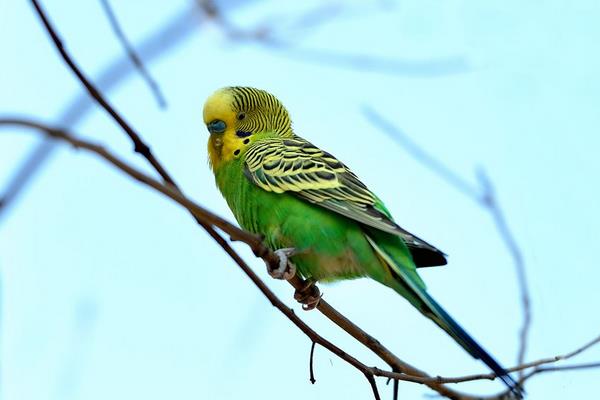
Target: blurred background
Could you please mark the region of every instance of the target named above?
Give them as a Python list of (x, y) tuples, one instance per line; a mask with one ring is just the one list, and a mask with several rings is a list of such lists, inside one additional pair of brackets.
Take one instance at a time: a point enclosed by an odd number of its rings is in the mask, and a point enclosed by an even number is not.
[[(449, 253), (449, 266), (420, 270), (433, 296), (485, 347), (507, 367), (516, 364), (522, 313), (514, 262), (488, 210), (420, 160), (401, 139), (400, 132), (478, 192), (481, 188), (475, 170), (484, 169), (524, 259), (533, 314), (526, 360), (571, 352), (600, 333), (597, 253), (600, 246), (598, 200), (600, 101), (600, 4), (595, 0), (530, 2), (510, 1), (340, 1), (334, 2), (216, 1), (213, 7), (188, 1), (150, 2), (112, 0), (112, 11), (165, 98), (162, 107), (127, 57), (110, 24), (102, 0), (47, 0), (42, 3), (77, 62), (140, 133), (188, 195), (214, 212), (234, 220), (215, 186), (206, 155), (207, 134), (201, 115), (204, 99), (222, 85), (248, 85), (268, 90), (278, 96), (291, 112), (296, 132), (344, 161), (384, 200), (400, 225)], [(310, 340), (275, 309), (184, 210), (85, 153), (44, 141), (37, 133), (3, 128), (0, 137), (0, 191), (21, 188), (0, 210), (0, 398), (7, 400), (50, 399), (107, 399), (372, 398), (371, 390), (360, 373), (319, 346), (315, 355), (316, 385), (308, 383)], [(105, 145), (151, 174), (145, 162), (132, 153), (129, 141), (104, 112), (91, 103), (60, 58), (29, 2), (0, 2), (0, 114), (21, 115), (67, 127)], [(454, 376), (488, 371), (392, 291), (367, 279), (320, 286), (329, 302), (405, 360), (435, 375)], [(317, 331), (369, 365), (386, 365), (317, 312), (302, 312), (289, 285), (269, 278), (263, 265), (242, 243), (233, 245), (283, 300)], [(527, 382), (528, 399), (593, 398), (599, 383), (600, 369), (542, 374)], [(499, 382), (462, 383), (457, 389), (489, 395), (503, 389)], [(434, 393), (418, 384), (400, 383), (400, 399), (417, 399)], [(571, 363), (600, 360), (600, 348), (592, 348)], [(15, 175), (33, 158), (38, 167), (27, 180)], [(391, 398), (393, 388), (378, 380), (383, 398)], [(380, 118), (387, 120), (398, 130), (382, 129)]]

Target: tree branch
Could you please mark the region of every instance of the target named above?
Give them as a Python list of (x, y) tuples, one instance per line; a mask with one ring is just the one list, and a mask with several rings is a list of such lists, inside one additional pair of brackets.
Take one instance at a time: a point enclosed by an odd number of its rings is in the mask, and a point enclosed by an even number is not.
[(111, 27), (117, 38), (121, 44), (127, 56), (149, 88), (152, 94), (156, 100), (160, 108), (166, 108), (166, 100), (156, 80), (152, 77), (125, 34), (119, 23), (117, 18), (110, 4), (109, 0), (100, 0), (103, 9), (109, 21)]
[[(195, 5), (182, 11), (150, 33), (136, 46), (146, 63), (160, 56), (189, 36), (199, 25), (200, 17)], [(56, 144), (54, 140), (46, 138), (38, 143), (23, 159), (22, 163), (16, 169), (0, 196), (0, 218), (4, 216), (23, 190), (52, 154)], [(132, 71), (131, 63), (127, 57), (118, 57), (108, 64), (98, 76), (97, 81), (100, 88), (108, 90), (120, 84)], [(82, 119), (92, 108), (93, 100), (86, 94), (77, 94), (71, 98), (57, 120), (68, 126), (72, 126)]]
[[(147, 63), (163, 55), (177, 44), (190, 35), (198, 26), (201, 18), (195, 5), (182, 11), (145, 37), (137, 46), (139, 53)], [(4, 216), (23, 190), (52, 154), (56, 144), (54, 140), (45, 137), (31, 150), (14, 172), (0, 197), (0, 218)], [(108, 91), (121, 83), (132, 72), (132, 65), (127, 57), (123, 56), (113, 60), (101, 71), (96, 80), (98, 87)], [(67, 102), (64, 110), (58, 118), (59, 123), (69, 127), (82, 120), (96, 102), (87, 95), (87, 93), (74, 95), (71, 100)]]
[(265, 26), (260, 26), (253, 29), (242, 29), (229, 22), (229, 21), (212, 0), (197, 0), (198, 7), (208, 18), (216, 24), (229, 39), (236, 41), (249, 41), (265, 48), (274, 53), (279, 54), (291, 59), (295, 59), (303, 62), (339, 68), (401, 76), (432, 77), (444, 75), (458, 74), (468, 72), (471, 68), (464, 56), (454, 56), (424, 59), (420, 60), (383, 58), (362, 54), (352, 54), (312, 48), (301, 48), (296, 46), (288, 40), (283, 40), (275, 36), (272, 31)]
[(312, 342), (311, 346), (309, 362), (309, 379), (311, 383), (311, 384), (315, 384), (316, 382), (313, 365), (314, 361), (314, 354), (316, 343), (317, 342)]
[[(520, 372), (531, 368), (538, 369), (544, 365), (567, 360), (576, 356), (592, 347), (600, 342), (600, 336), (571, 352), (561, 355), (541, 359), (521, 364), (507, 369), (507, 372)], [(443, 377), (439, 376), (435, 377), (415, 379), (410, 378), (410, 381), (419, 383), (434, 382), (446, 384), (451, 384), (460, 383), (478, 380), (494, 380), (499, 377), (493, 373), (488, 373), (484, 374), (475, 374), (457, 377)], [(397, 377), (397, 374), (376, 369), (375, 375), (385, 377), (392, 379), (403, 379)], [(555, 370), (568, 369), (574, 369), (567, 366), (562, 366), (558, 367), (551, 367)], [(588, 364), (590, 368), (595, 368), (596, 363)], [(582, 369), (582, 367), (576, 369)]]
[(101, 106), (119, 125), (126, 133), (134, 144), (134, 151), (143, 155), (166, 182), (173, 183), (169, 175), (155, 158), (149, 146), (142, 141), (139, 136), (124, 119), (109, 103), (81, 71), (67, 52), (61, 40), (49, 21), (37, 0), (30, 0), (33, 6), (52, 40), (64, 61), (89, 93)]

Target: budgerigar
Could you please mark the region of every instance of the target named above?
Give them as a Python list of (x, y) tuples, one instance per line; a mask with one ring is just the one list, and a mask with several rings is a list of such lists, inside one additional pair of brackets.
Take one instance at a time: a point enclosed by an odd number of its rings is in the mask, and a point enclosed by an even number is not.
[(294, 133), (288, 112), (276, 97), (265, 91), (247, 87), (227, 87), (217, 91), (207, 99), (203, 112), (204, 120), (210, 133), (208, 144), (209, 163), (214, 173), (217, 185), (227, 202), (239, 224), (246, 230), (263, 236), (266, 244), (284, 258), (287, 253), (300, 276), (316, 281), (330, 281), (367, 276), (393, 289), (411, 303), (414, 307), (444, 330), (470, 354), (484, 363), (519, 395), (518, 386), (505, 369), (459, 326), (428, 293), (424, 283), (417, 273), (416, 266), (442, 265), (446, 263), (444, 253), (398, 226), (381, 200), (370, 191), (349, 168), (329, 153), (322, 150)]

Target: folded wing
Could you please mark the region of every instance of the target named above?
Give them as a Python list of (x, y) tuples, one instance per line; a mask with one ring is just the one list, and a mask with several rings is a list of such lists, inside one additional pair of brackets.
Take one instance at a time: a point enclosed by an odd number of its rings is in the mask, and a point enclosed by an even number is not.
[(370, 227), (402, 237), (410, 249), (417, 266), (421, 267), (447, 264), (445, 257), (441, 251), (397, 225), (383, 204), (345, 165), (330, 154), (321, 150), (309, 142), (297, 136), (292, 138), (275, 137), (257, 142), (248, 149), (245, 158), (245, 175), (255, 184), (265, 190), (277, 193), (290, 192), (305, 200), (350, 218)]

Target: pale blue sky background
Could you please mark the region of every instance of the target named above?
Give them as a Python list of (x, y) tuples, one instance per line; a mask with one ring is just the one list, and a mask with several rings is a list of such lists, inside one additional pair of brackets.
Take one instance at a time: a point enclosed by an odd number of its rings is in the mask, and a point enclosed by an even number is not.
[[(339, 16), (316, 29), (290, 31), (292, 17), (314, 7), (317, 2), (225, 1), (228, 17), (246, 29), (270, 20), (286, 39), (305, 49), (377, 56), (392, 60), (448, 60), (452, 64), (436, 73), (369, 72), (304, 60), (305, 52), (274, 51), (252, 43), (231, 43), (217, 27), (198, 19), (184, 41), (148, 67), (165, 92), (169, 109), (160, 111), (139, 76), (134, 75), (110, 92), (110, 99), (145, 138), (188, 195), (215, 212), (232, 219), (208, 169), (205, 148), (207, 133), (201, 119), (202, 101), (221, 85), (250, 85), (273, 91), (290, 109), (297, 132), (345, 161), (385, 202), (402, 226), (435, 244), (450, 255), (449, 266), (421, 272), (432, 293), (464, 327), (507, 367), (515, 363), (520, 315), (514, 268), (488, 214), (410, 157), (400, 146), (373, 126), (360, 110), (370, 105), (467, 179), (474, 181), (474, 167), (483, 165), (493, 180), (510, 225), (524, 252), (531, 289), (534, 316), (528, 360), (567, 352), (600, 334), (598, 251), (600, 218), (598, 210), (600, 63), (600, 5), (597, 1), (489, 2), (413, 1), (337, 2)], [(370, 387), (359, 373), (320, 347), (316, 350), (314, 387), (308, 380), (309, 340), (270, 305), (225, 254), (199, 229), (185, 211), (86, 154), (61, 146), (9, 213), (0, 220), (0, 394), (3, 400), (72, 399), (146, 399), (332, 398), (371, 399)], [(0, 2), (0, 113), (30, 115), (48, 122), (57, 122), (69, 101), (82, 90), (63, 64), (27, 2)], [(404, 359), (436, 375), (458, 375), (487, 370), (393, 292), (366, 279), (322, 287), (327, 300)], [(43, 2), (74, 57), (93, 77), (123, 52), (96, 0), (72, 2), (55, 0)], [(132, 42), (138, 43), (168, 19), (193, 8), (188, 1), (152, 2), (112, 0), (116, 12)], [(242, 244), (234, 244), (268, 284), (314, 328), (369, 365), (385, 365), (316, 312), (300, 312), (289, 285), (269, 279), (262, 264)], [(600, 370), (541, 375), (527, 384), (528, 399), (594, 398)], [(131, 153), (129, 141), (104, 113), (95, 110), (72, 129), (107, 146), (148, 171), (146, 164)], [(0, 186), (5, 184), (18, 163), (40, 139), (35, 133), (3, 129), (0, 135)], [(402, 399), (418, 399), (431, 392), (415, 384), (400, 384)], [(475, 393), (492, 393), (501, 388), (499, 383), (480, 382), (460, 386)], [(600, 347), (572, 362), (599, 361)], [(391, 397), (391, 388), (378, 381), (384, 398)]]

